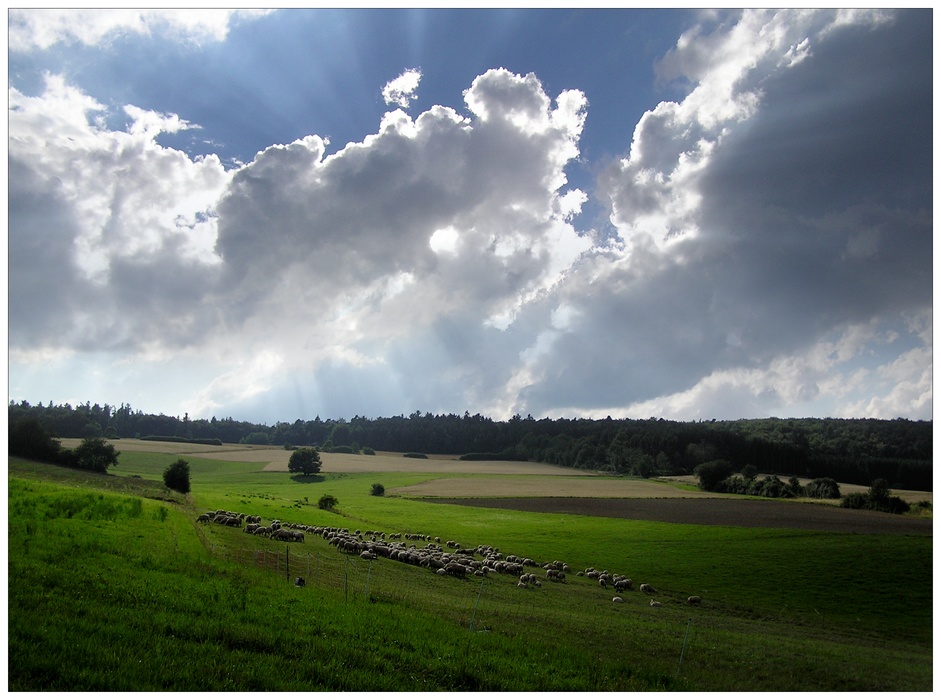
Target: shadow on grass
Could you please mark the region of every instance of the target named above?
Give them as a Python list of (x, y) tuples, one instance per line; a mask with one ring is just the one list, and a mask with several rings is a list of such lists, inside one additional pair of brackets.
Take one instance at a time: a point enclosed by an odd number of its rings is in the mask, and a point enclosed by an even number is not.
[(292, 481), (301, 484), (310, 484), (321, 483), (325, 481), (325, 477), (318, 474), (309, 475), (295, 474), (290, 477)]

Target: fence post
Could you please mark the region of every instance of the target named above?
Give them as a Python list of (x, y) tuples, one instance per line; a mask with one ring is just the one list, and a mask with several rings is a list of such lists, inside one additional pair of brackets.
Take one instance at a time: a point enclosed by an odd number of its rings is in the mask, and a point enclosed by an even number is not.
[(484, 583), (486, 577), (482, 575), (481, 580), (481, 584), (479, 589), (478, 594), (472, 614), (469, 626), (469, 632), (473, 632), (474, 623)]
[(684, 642), (682, 647), (677, 670), (676, 674), (677, 678), (679, 676), (684, 654), (688, 639), (691, 622), (692, 618), (690, 617), (688, 621)]

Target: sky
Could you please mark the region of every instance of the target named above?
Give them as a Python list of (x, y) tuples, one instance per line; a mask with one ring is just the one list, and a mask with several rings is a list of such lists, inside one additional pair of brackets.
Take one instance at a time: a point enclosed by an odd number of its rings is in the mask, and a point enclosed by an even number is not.
[(13, 402), (128, 404), (147, 413), (260, 422), (471, 412), (493, 417), (723, 419), (770, 417), (932, 418), (932, 10), (568, 10), (324, 9), (267, 11), (21, 10), (8, 13), (8, 393)]

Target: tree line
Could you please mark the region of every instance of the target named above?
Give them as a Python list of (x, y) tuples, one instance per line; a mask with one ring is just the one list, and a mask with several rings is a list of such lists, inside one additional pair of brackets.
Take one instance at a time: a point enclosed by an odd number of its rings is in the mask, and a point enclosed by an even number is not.
[(9, 403), (9, 426), (28, 417), (38, 420), (50, 434), (63, 438), (180, 438), (188, 440), (292, 446), (315, 446), (325, 451), (359, 451), (366, 450), (451, 454), (552, 463), (563, 466), (647, 477), (658, 475), (691, 474), (698, 465), (722, 458), (739, 470), (751, 466), (763, 473), (810, 478), (831, 478), (841, 482), (867, 484), (882, 478), (894, 488), (932, 490), (932, 421), (815, 418), (793, 419), (766, 418), (729, 421), (674, 421), (662, 419), (553, 419), (515, 416), (502, 422), (477, 414), (437, 414), (414, 412), (409, 415), (373, 418), (295, 420), (267, 425), (225, 418), (198, 419), (144, 413), (124, 404), (118, 407), (96, 404), (32, 405), (23, 401)]

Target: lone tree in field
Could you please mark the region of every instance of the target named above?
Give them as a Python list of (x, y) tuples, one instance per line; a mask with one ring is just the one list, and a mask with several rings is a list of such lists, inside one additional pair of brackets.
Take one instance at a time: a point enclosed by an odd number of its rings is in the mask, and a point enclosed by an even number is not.
[(119, 453), (112, 444), (108, 444), (103, 438), (95, 437), (93, 438), (85, 438), (73, 452), (74, 464), (77, 468), (100, 473), (107, 473), (108, 467), (117, 465)]
[(290, 457), (288, 466), (289, 472), (294, 473), (302, 472), (304, 476), (308, 476), (312, 474), (319, 473), (322, 465), (319, 451), (313, 448), (306, 447), (295, 450)]
[(190, 492), (190, 476), (189, 465), (186, 460), (179, 459), (168, 467), (163, 474), (163, 480), (167, 488), (185, 494)]
[(318, 508), (325, 510), (334, 510), (338, 503), (338, 499), (334, 496), (330, 495), (322, 495), (318, 502)]
[(371, 487), (371, 495), (376, 496), (384, 496), (385, 492), (385, 488), (383, 484), (379, 483), (374, 483)]

